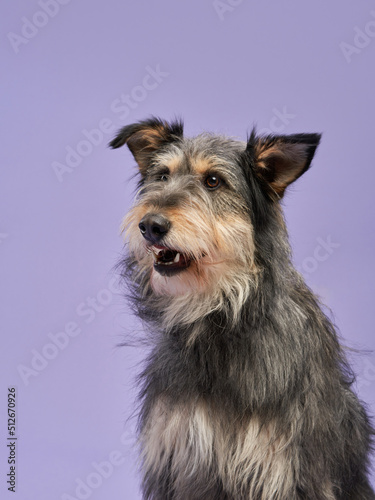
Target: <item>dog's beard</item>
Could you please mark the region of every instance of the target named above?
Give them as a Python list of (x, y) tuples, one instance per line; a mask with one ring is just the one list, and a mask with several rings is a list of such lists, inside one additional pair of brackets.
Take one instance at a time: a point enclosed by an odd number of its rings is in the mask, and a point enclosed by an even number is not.
[[(221, 310), (235, 323), (240, 317), (240, 312), (250, 293), (257, 285), (258, 274), (255, 268), (250, 262), (246, 264), (242, 262), (237, 252), (236, 258), (212, 253), (203, 255), (193, 260), (187, 268), (178, 273), (171, 276), (164, 276), (154, 269), (154, 259), (144, 242), (139, 239), (138, 244), (138, 258), (135, 258), (138, 280), (141, 285), (140, 293), (153, 295), (151, 307), (160, 311), (159, 323), (165, 330), (169, 330), (177, 324), (193, 324), (213, 312)], [(199, 329), (193, 329), (189, 338), (189, 342), (193, 342), (195, 337), (199, 334)], [(133, 252), (136, 246), (133, 239), (130, 246)]]
[[(131, 279), (140, 285), (139, 293), (144, 296), (154, 296), (153, 304), (160, 312), (160, 319), (166, 330), (177, 323), (190, 324), (216, 310), (223, 309), (234, 321), (239, 317), (239, 313), (250, 292), (256, 285), (258, 271), (254, 263), (254, 246), (251, 223), (240, 217), (232, 217), (226, 220), (197, 218), (193, 222), (184, 215), (172, 220), (173, 229), (156, 245), (147, 242), (140, 233), (138, 224), (143, 214), (132, 211), (126, 218), (123, 225), (128, 243), (128, 251), (136, 270)], [(170, 273), (167, 268), (175, 266), (168, 263), (176, 258), (177, 253), (181, 253), (180, 258), (181, 269)], [(159, 256), (160, 247), (165, 250)]]
[(203, 256), (196, 260), (190, 260), (189, 266), (177, 273), (169, 276), (160, 273), (154, 265), (150, 279), (151, 285), (155, 293), (159, 295), (180, 296), (193, 292), (198, 294), (207, 290), (218, 281), (219, 276), (214, 276), (215, 273), (220, 275), (219, 263), (215, 263), (215, 260), (207, 256)]

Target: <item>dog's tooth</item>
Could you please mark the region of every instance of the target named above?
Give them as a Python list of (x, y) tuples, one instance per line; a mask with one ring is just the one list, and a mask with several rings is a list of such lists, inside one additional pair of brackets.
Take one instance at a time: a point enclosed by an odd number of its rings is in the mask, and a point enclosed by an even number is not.
[(178, 263), (180, 259), (180, 253), (177, 253), (174, 259), (173, 263)]
[(163, 249), (160, 249), (153, 246), (152, 249), (153, 253), (155, 253), (158, 257), (163, 251)]

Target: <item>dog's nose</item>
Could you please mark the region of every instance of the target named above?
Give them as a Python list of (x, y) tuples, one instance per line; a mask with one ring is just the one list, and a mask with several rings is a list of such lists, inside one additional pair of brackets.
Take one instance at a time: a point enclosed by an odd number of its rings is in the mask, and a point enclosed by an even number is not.
[(157, 214), (146, 214), (142, 219), (139, 224), (139, 228), (141, 232), (145, 239), (152, 243), (156, 243), (160, 241), (166, 234), (169, 230), (171, 225), (168, 219), (161, 215)]

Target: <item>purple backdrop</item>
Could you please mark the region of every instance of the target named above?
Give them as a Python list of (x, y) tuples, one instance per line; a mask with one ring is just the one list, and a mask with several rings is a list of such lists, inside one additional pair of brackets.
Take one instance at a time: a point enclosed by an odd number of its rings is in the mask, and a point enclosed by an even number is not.
[[(345, 344), (368, 353), (351, 355), (358, 375), (357, 390), (375, 413), (374, 298), (374, 113), (375, 6), (372, 1), (258, 2), (248, 0), (160, 1), (19, 0), (1, 4), (2, 122), (0, 225), (2, 362), (0, 399), (1, 461), (0, 497), (38, 500), (107, 499), (140, 499), (133, 440), (134, 378), (143, 354), (141, 348), (116, 349), (124, 333), (140, 328), (116, 290), (111, 270), (123, 248), (118, 227), (132, 200), (134, 162), (127, 150), (111, 151), (105, 146), (119, 127), (155, 113), (163, 118), (184, 117), (186, 134), (195, 134), (206, 129), (244, 138), (252, 126), (277, 133), (323, 132), (323, 139), (311, 170), (292, 188), (284, 203), (296, 265), (332, 310)], [(17, 494), (7, 492), (8, 455), (6, 411), (8, 386), (17, 386)]]

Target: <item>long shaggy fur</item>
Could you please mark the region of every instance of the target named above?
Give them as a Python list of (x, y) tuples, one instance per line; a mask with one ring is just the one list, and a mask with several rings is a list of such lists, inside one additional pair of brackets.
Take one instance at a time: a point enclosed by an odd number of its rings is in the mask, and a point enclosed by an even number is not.
[[(287, 186), (308, 169), (320, 139), (317, 134), (259, 137), (253, 132), (246, 143), (207, 134), (191, 139), (183, 138), (182, 123), (152, 119), (122, 128), (111, 147), (128, 144), (139, 166), (141, 177), (135, 204), (124, 221), (123, 228), (127, 235), (128, 251), (120, 266), (135, 310), (151, 331), (154, 345), (141, 376), (139, 438), (144, 498), (150, 500), (367, 500), (375, 498), (367, 477), (373, 431), (364, 408), (351, 389), (353, 377), (332, 324), (322, 311), (317, 299), (293, 267), (280, 201)], [(183, 253), (192, 264), (173, 277), (161, 275), (154, 267), (151, 242), (144, 239), (137, 225), (150, 213), (162, 214), (171, 225), (161, 241), (163, 246)], [(222, 181), (218, 189), (207, 189), (206, 177), (213, 174)]]

